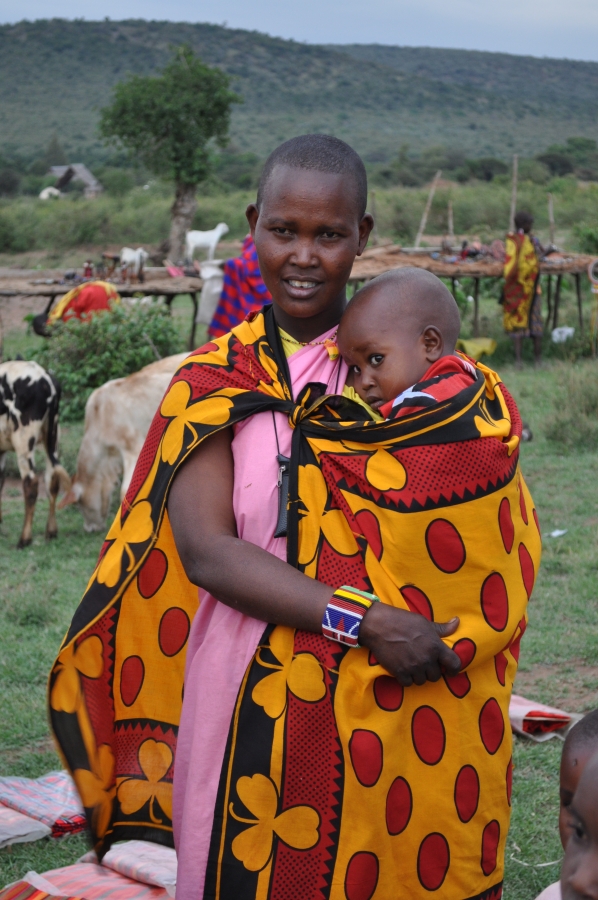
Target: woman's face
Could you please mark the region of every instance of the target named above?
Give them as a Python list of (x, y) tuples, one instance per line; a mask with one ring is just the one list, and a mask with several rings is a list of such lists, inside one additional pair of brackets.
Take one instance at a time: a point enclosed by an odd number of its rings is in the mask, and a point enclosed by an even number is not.
[(338, 323), (345, 304), (345, 289), (355, 257), (363, 251), (373, 224), (372, 216), (366, 215), (360, 220), (354, 179), (347, 175), (307, 170), (282, 165), (275, 167), (266, 186), (260, 209), (254, 203), (247, 208), (247, 215), (259, 258), (261, 275), (273, 298), (279, 323), (284, 329), (289, 319), (316, 320), (316, 335)]

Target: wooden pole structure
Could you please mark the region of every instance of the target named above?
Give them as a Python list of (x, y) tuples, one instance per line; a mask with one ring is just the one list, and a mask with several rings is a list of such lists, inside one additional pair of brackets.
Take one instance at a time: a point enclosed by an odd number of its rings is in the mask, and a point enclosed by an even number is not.
[(454, 233), (454, 227), (453, 206), (452, 199), (449, 199), (448, 204), (448, 238), (450, 242), (454, 241), (455, 234)]
[(578, 310), (578, 315), (580, 332), (583, 332), (583, 319), (582, 304), (581, 281), (581, 277), (580, 273), (576, 273), (575, 276), (576, 290)]
[(476, 277), (474, 280), (474, 311), (473, 334), (474, 337), (478, 337), (480, 328), (479, 327), (479, 300), (480, 282), (480, 278)]
[(548, 274), (547, 279), (547, 309), (546, 324), (546, 328), (548, 328), (550, 324), (552, 313), (552, 276)]
[(554, 303), (553, 324), (553, 329), (558, 327), (559, 308), (561, 291), (562, 279), (563, 275), (557, 275), (555, 295)]
[(427, 200), (418, 231), (415, 242), (415, 248), (419, 248), (422, 236), (424, 232), (437, 185), (442, 173), (441, 170), (438, 170), (432, 182)]
[(554, 245), (555, 239), (555, 227), (554, 212), (553, 197), (552, 193), (547, 193), (548, 203), (548, 210), (550, 230), (550, 241), (551, 245)]
[(376, 247), (379, 243), (379, 237), (377, 221), (376, 193), (373, 189), (370, 193), (371, 195), (371, 213), (373, 217), (374, 221), (374, 225), (372, 231), (372, 242)]
[(511, 201), (509, 225), (509, 230), (512, 234), (515, 230), (515, 217), (517, 201), (518, 162), (518, 156), (516, 153), (513, 157), (513, 164), (512, 187)]

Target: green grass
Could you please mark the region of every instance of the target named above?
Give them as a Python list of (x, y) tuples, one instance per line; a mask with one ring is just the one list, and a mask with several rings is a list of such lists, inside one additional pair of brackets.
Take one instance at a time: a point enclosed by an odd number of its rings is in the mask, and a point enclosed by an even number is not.
[[(597, 544), (598, 486), (595, 477), (598, 453), (564, 453), (544, 436), (543, 423), (552, 409), (567, 363), (551, 361), (538, 369), (528, 367), (519, 372), (509, 365), (500, 366), (501, 373), (534, 433), (534, 440), (522, 446), (522, 466), (538, 509), (543, 535), (557, 528), (568, 529), (566, 535), (556, 540), (545, 536), (543, 563), (530, 608), (530, 624), (522, 644), (521, 669), (525, 674), (536, 664), (554, 665), (555, 681), (535, 694), (536, 699), (554, 702), (554, 692), (574, 698), (581, 696), (592, 680), (584, 674), (584, 663), (594, 663), (598, 648), (598, 548)], [(33, 546), (20, 552), (15, 547), (22, 522), (22, 500), (13, 489), (5, 499), (5, 520), (0, 526), (0, 630), (3, 635), (0, 671), (0, 773), (38, 776), (60, 765), (50, 742), (45, 711), (45, 682), (53, 658), (92, 569), (103, 537), (83, 533), (81, 514), (71, 507), (59, 514), (59, 538), (53, 543), (44, 542), (46, 503), (40, 500), (36, 513)], [(514, 753), (515, 762), (512, 825), (507, 844), (506, 865), (506, 896), (511, 900), (531, 900), (559, 875), (559, 866), (537, 867), (561, 858), (557, 826), (560, 741), (537, 745), (517, 738)], [(85, 852), (86, 840), (81, 837), (58, 842), (48, 840), (0, 851), (0, 882), (7, 883), (33, 868), (39, 872), (71, 862)], [(82, 426), (78, 424), (62, 427), (62, 458), (72, 473)], [(598, 363), (588, 361), (577, 365), (595, 367)]]

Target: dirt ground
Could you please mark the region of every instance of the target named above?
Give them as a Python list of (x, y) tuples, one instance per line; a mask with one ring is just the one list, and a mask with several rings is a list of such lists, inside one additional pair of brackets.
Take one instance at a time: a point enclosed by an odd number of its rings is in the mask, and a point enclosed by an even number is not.
[(515, 693), (536, 699), (558, 707), (570, 712), (585, 712), (589, 709), (598, 708), (598, 666), (590, 666), (579, 660), (571, 660), (564, 664), (539, 664), (531, 666), (528, 672), (519, 668), (514, 688)]

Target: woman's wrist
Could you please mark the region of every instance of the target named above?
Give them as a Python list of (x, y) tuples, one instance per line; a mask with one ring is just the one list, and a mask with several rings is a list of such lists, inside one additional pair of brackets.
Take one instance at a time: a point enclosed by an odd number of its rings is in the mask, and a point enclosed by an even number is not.
[(347, 584), (337, 588), (327, 604), (322, 621), (322, 633), (328, 638), (351, 647), (357, 647), (361, 645), (361, 628), (365, 614), (369, 611), (371, 607), (379, 602), (379, 598), (373, 594), (356, 589)]

